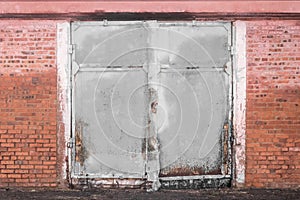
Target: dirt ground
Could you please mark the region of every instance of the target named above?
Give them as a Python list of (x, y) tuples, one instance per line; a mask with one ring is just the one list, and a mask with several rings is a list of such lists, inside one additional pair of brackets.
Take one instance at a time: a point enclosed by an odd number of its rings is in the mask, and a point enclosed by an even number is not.
[(71, 199), (91, 199), (89, 200), (104, 199), (205, 199), (209, 200), (222, 199), (253, 199), (257, 200), (262, 199), (274, 199), (278, 200), (291, 199), (300, 199), (300, 189), (296, 190), (288, 189), (244, 189), (240, 190), (236, 189), (227, 189), (212, 189), (190, 190), (161, 190), (157, 192), (146, 192), (145, 190), (123, 189), (109, 189), (78, 190), (46, 190), (24, 189), (0, 189), (0, 199), (3, 200), (18, 199), (27, 200), (37, 199), (35, 200), (50, 199), (62, 199), (66, 200)]

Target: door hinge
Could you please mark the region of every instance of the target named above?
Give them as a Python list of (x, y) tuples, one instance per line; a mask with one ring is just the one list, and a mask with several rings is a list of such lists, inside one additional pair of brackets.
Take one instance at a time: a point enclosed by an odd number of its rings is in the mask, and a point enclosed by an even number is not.
[(67, 148), (73, 148), (73, 143), (74, 145), (73, 140), (71, 137), (67, 143)]
[(235, 55), (236, 54), (236, 50), (235, 50), (234, 46), (229, 46), (228, 49), (230, 51), (230, 55)]
[(73, 53), (75, 45), (73, 44), (72, 44), (68, 46), (68, 53), (71, 54)]

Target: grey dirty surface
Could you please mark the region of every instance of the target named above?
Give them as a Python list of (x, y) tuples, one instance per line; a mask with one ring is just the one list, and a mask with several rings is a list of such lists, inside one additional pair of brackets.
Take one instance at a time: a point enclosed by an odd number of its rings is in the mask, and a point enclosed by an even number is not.
[(225, 175), (229, 175), (231, 163), (229, 137), (225, 137), (225, 128), (230, 123), (231, 65), (231, 23), (215, 22), (198, 23), (194, 22), (169, 22), (145, 21), (109, 22), (75, 22), (71, 24), (72, 45), (70, 51), (72, 58), (71, 71), (73, 90), (72, 95), (72, 129), (76, 136), (71, 137), (72, 147), (70, 171), (73, 177), (80, 178), (90, 177), (95, 178), (144, 178), (147, 173), (148, 181), (156, 181), (160, 176)]
[(189, 190), (161, 190), (157, 192), (146, 192), (145, 190), (129, 189), (103, 189), (83, 190), (85, 191), (77, 190), (49, 190), (18, 189), (0, 189), (0, 199), (3, 200), (17, 199), (23, 200), (42, 199), (113, 199), (205, 199), (209, 200), (213, 199), (253, 199), (257, 200), (262, 199), (274, 199), (278, 200), (291, 199), (300, 199), (300, 189), (227, 189), (211, 189)]

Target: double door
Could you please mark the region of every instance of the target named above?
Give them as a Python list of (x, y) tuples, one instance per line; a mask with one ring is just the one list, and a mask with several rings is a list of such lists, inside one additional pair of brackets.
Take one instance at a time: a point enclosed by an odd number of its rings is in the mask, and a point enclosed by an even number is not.
[(84, 178), (146, 178), (150, 180), (160, 177), (211, 175), (224, 175), (229, 174), (229, 154), (228, 125), (230, 118), (231, 57), (230, 53), (231, 41), (231, 25), (227, 23), (175, 22), (138, 21), (132, 22), (73, 22), (71, 28), (71, 34), (73, 50), (71, 71), (72, 83), (72, 133), (73, 145), (71, 158), (72, 166), (71, 172), (73, 177)]

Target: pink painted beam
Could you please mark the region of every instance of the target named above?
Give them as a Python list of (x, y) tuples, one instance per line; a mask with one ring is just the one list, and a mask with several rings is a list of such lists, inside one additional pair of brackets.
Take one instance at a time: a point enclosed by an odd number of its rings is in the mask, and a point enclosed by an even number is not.
[(164, 13), (177, 12), (206, 13), (300, 13), (300, 1), (280, 1), (276, 0), (270, 1), (221, 1), (223, 0), (215, 1), (210, 0), (206, 1), (197, 1), (193, 0), (189, 1), (130, 1), (123, 0), (119, 1), (71, 1), (73, 0), (65, 1), (51, 0), (53, 1), (0, 1), (0, 14), (20, 14), (49, 13), (58, 13), (62, 14), (67, 13), (80, 13), (103, 12), (133, 12), (137, 13), (148, 12), (159, 12)]

